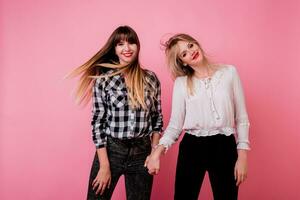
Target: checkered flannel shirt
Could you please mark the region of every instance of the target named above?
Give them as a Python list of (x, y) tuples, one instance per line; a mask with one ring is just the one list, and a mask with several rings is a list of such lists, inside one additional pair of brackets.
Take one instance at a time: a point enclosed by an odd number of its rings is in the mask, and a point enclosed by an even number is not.
[(100, 78), (96, 79), (93, 89), (92, 106), (93, 104), (92, 113), (92, 137), (95, 144), (96, 148), (101, 148), (106, 146), (107, 138), (108, 135), (121, 139), (128, 139), (148, 136), (154, 132), (161, 132), (163, 126), (161, 104), (161, 90), (160, 83), (154, 72), (146, 70), (146, 78), (147, 82), (155, 91), (155, 98), (150, 98), (150, 90), (145, 90), (145, 102), (148, 108), (147, 111), (141, 108), (133, 109), (129, 107), (129, 95), (128, 97), (124, 77), (121, 75), (117, 75), (105, 78)]

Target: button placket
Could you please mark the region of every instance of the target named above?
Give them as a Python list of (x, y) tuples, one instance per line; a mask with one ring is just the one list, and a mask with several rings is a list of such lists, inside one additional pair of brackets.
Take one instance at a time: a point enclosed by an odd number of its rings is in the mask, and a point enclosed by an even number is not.
[(135, 116), (134, 112), (130, 110), (129, 116), (130, 124), (130, 130), (133, 135), (134, 126), (134, 122)]

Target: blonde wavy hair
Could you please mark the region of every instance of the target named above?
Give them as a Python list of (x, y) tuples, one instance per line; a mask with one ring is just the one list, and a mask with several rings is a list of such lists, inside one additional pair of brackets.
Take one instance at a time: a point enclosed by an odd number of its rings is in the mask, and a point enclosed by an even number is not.
[(194, 74), (194, 70), (189, 66), (184, 66), (179, 56), (179, 49), (177, 44), (179, 41), (183, 41), (191, 43), (198, 45), (200, 49), (203, 56), (202, 64), (207, 65), (211, 65), (211, 64), (204, 51), (200, 44), (194, 38), (189, 35), (181, 33), (173, 36), (166, 42), (162, 45), (165, 47), (165, 52), (167, 60), (167, 64), (171, 72), (172, 78), (175, 79), (180, 76), (187, 76), (187, 85), (189, 94), (192, 95), (194, 94), (193, 80), (192, 78)]
[[(145, 91), (146, 87), (148, 87), (146, 78), (147, 74), (145, 70), (141, 68), (139, 61), (140, 42), (136, 33), (131, 27), (127, 26), (120, 26), (111, 34), (109, 38), (105, 44), (93, 57), (70, 73), (67, 77), (74, 77), (79, 76), (79, 82), (78, 86), (76, 90), (76, 99), (79, 104), (84, 102), (85, 104), (89, 102), (92, 96), (92, 88), (95, 82), (96, 78), (108, 77), (123, 73), (126, 74), (125, 80), (127, 89), (128, 91), (130, 106), (134, 108), (142, 107), (143, 109), (147, 109), (145, 101)], [(136, 56), (132, 62), (127, 65), (120, 65), (118, 56), (115, 53), (115, 46), (121, 41), (127, 41), (130, 43), (137, 45), (137, 52)], [(107, 69), (113, 69), (113, 73), (105, 74), (104, 72), (109, 70)]]

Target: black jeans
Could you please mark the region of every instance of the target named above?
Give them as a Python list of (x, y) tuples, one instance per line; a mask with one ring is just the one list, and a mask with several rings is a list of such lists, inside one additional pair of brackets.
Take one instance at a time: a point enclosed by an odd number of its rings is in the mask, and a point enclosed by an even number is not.
[(149, 137), (130, 139), (120, 140), (122, 139), (113, 138), (109, 136), (107, 142), (107, 151), (110, 164), (111, 176), (111, 184), (109, 189), (106, 189), (103, 195), (96, 195), (92, 187), (92, 183), (96, 176), (99, 170), (100, 165), (97, 154), (96, 152), (95, 156), (91, 170), (87, 198), (89, 200), (96, 200), (94, 199), (106, 200), (111, 199), (112, 194), (117, 183), (121, 175), (125, 175), (125, 182), (126, 194), (127, 200), (148, 200), (150, 199), (153, 180), (153, 176), (148, 174), (147, 168), (144, 167), (144, 163), (146, 158), (151, 152), (151, 142)]
[(234, 176), (234, 169), (237, 158), (237, 150), (234, 135), (227, 136), (223, 135), (219, 135), (203, 137), (197, 137), (186, 133), (180, 144), (177, 164), (175, 186), (175, 200), (197, 200), (206, 170), (208, 171), (210, 182), (212, 187), (213, 195), (215, 200), (236, 200), (238, 195), (238, 188)]

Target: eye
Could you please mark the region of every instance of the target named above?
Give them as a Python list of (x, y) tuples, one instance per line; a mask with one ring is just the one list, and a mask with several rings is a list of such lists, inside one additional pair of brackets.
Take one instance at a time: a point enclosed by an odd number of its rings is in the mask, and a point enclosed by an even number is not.
[(183, 53), (182, 55), (183, 59), (186, 55), (186, 53)]
[(136, 42), (131, 40), (128, 40), (128, 44), (132, 45), (135, 44), (136, 44)]
[(193, 43), (189, 43), (188, 46), (189, 50), (191, 48), (193, 48), (194, 44)]
[(123, 46), (124, 44), (124, 42), (121, 42), (117, 43), (117, 46)]

